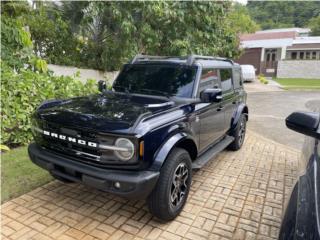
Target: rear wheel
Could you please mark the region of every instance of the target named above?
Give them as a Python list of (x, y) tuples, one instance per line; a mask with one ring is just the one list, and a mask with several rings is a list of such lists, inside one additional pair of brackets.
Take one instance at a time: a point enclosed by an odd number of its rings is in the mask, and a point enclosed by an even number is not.
[(229, 145), (229, 149), (234, 150), (234, 151), (239, 150), (242, 146), (245, 138), (246, 130), (246, 118), (245, 114), (241, 114), (240, 118), (239, 119), (238, 123), (236, 127), (232, 133), (232, 134), (230, 135), (234, 137), (234, 141)]
[(155, 216), (160, 219), (166, 221), (174, 219), (182, 210), (184, 206), (187, 199), (191, 183), (192, 177), (192, 173), (191, 160), (190, 156), (186, 150), (179, 148), (174, 148), (167, 158), (161, 170), (159, 179), (156, 186), (150, 195), (147, 200), (150, 212)]

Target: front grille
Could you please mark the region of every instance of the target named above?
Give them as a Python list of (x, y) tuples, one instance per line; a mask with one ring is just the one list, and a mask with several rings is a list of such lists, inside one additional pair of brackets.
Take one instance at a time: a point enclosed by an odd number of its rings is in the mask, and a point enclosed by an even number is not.
[[(97, 164), (107, 164), (114, 163), (116, 159), (113, 156), (113, 152), (104, 150), (100, 150), (94, 147), (86, 146), (76, 143), (70, 142), (42, 134), (40, 137), (36, 138), (36, 142), (46, 148), (64, 155), (74, 157), (79, 160), (87, 161)], [(60, 134), (65, 136), (70, 137), (77, 139), (81, 139), (82, 141), (95, 143), (99, 144), (100, 143), (112, 145), (115, 137), (109, 136), (98, 136), (96, 133), (79, 129), (62, 127), (56, 124), (46, 122), (40, 127), (44, 130), (58, 134), (60, 137)]]
[[(139, 161), (139, 157), (137, 151), (130, 161), (120, 161), (113, 150), (109, 150), (98, 148), (99, 144), (111, 146), (115, 144), (115, 140), (119, 137), (128, 137), (130, 136), (116, 136), (112, 134), (101, 134), (88, 129), (83, 129), (72, 127), (63, 126), (40, 119), (33, 119), (33, 133), (35, 141), (37, 144), (49, 150), (62, 156), (66, 156), (75, 161), (80, 161), (91, 165), (109, 168), (134, 169), (139, 168), (143, 163)], [(68, 140), (60, 140), (61, 135), (68, 136), (77, 140), (85, 141), (85, 144), (79, 144), (79, 142), (72, 142)], [(138, 146), (138, 142), (136, 138), (130, 137), (135, 146)], [(89, 145), (89, 142), (95, 144), (95, 147)], [(56, 134), (53, 138), (52, 133)]]
[(68, 155), (79, 158), (84, 160), (88, 160), (98, 162), (100, 162), (101, 157), (101, 153), (97, 150), (94, 150), (78, 146), (73, 144), (61, 142), (59, 140), (49, 139), (45, 139), (45, 143), (44, 146), (50, 149), (66, 155)]

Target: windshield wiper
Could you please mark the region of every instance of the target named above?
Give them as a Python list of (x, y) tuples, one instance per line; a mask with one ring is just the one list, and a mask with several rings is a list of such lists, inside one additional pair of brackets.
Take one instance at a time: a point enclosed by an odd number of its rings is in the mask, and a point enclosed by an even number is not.
[(113, 88), (117, 91), (116, 89), (120, 89), (124, 90), (125, 93), (130, 94), (130, 92), (128, 88), (121, 86), (114, 86)]
[(159, 94), (162, 96), (164, 96), (168, 98), (172, 97), (173, 96), (169, 94), (169, 93), (157, 90), (149, 89), (139, 89), (139, 91), (143, 91), (148, 93), (152, 93)]
[(173, 96), (169, 94), (169, 93), (157, 90), (149, 89), (138, 89), (134, 91), (132, 91), (130, 92), (128, 88), (121, 86), (114, 86), (114, 88), (116, 91), (120, 89), (122, 89), (125, 93), (130, 94), (136, 94), (134, 93), (138, 94), (144, 92), (150, 94), (155, 94), (159, 96), (168, 98), (169, 99)]

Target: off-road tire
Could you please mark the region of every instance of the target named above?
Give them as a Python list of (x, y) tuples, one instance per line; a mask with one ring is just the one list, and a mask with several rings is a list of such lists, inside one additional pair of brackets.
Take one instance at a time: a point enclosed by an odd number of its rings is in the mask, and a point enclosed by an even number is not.
[(53, 178), (55, 178), (55, 179), (60, 181), (64, 183), (73, 183), (73, 181), (67, 179), (57, 175), (50, 173)]
[(239, 150), (242, 146), (245, 138), (246, 130), (246, 118), (245, 114), (241, 114), (236, 127), (232, 132), (230, 135), (233, 137), (234, 137), (234, 141), (228, 146), (229, 149), (235, 151)]
[[(159, 219), (166, 221), (173, 220), (182, 210), (184, 206), (187, 199), (192, 179), (192, 166), (191, 159), (189, 154), (186, 150), (179, 148), (174, 148), (170, 153), (167, 158), (161, 169), (159, 178), (157, 183), (155, 187), (149, 196), (147, 200), (148, 206), (151, 213)], [(182, 166), (184, 171), (188, 170), (188, 176), (186, 181), (178, 180), (184, 190), (185, 189), (185, 193), (178, 204), (174, 207), (174, 202), (171, 201), (174, 190), (173, 179), (177, 179), (177, 169)], [(185, 182), (187, 184), (181, 184), (181, 182)], [(187, 185), (186, 189), (184, 185)]]

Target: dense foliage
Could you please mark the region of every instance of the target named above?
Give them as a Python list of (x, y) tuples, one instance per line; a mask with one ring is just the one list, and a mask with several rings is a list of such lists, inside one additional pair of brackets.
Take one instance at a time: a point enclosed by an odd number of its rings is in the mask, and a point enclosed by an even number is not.
[(81, 41), (74, 37), (70, 27), (67, 22), (63, 20), (60, 13), (50, 8), (38, 8), (40, 9), (35, 9), (25, 16), (25, 22), (29, 28), (32, 37), (34, 49), (35, 53), (46, 60), (50, 63), (57, 63), (61, 65), (75, 65), (79, 62), (80, 58)]
[(89, 81), (85, 84), (71, 77), (54, 77), (47, 71), (46, 62), (33, 54), (33, 45), (29, 33), (23, 23), (23, 20), (17, 12), (23, 9), (19, 4), (18, 8), (6, 6), (7, 11), (1, 17), (1, 69), (1, 144), (5, 144), (14, 146), (27, 143), (31, 139), (30, 124), (30, 116), (39, 104), (46, 99), (59, 98), (65, 98), (89, 94), (93, 93), (97, 91), (96, 85), (94, 81)]
[(310, 20), (308, 24), (308, 25), (310, 28), (312, 32), (312, 35), (316, 36), (320, 36), (320, 15), (311, 19)]
[(10, 145), (15, 145), (24, 144), (30, 141), (31, 137), (30, 127), (31, 129), (30, 116), (32, 113), (41, 102), (48, 99), (62, 99), (74, 96), (80, 96), (96, 92), (96, 85), (94, 80), (88, 81), (84, 84), (70, 77), (54, 77), (49, 74), (42, 74), (26, 69), (22, 69), (15, 74), (14, 70), (2, 62), (1, 67), (1, 114), (2, 118), (1, 131), (2, 143)]
[(228, 18), (231, 23), (231, 25), (235, 32), (239, 34), (248, 33), (252, 33), (260, 29), (260, 26), (254, 21), (252, 19), (249, 14), (247, 7), (239, 3), (234, 3), (232, 9), (229, 14)]
[[(194, 53), (206, 55), (215, 55), (233, 57), (238, 54), (237, 45), (237, 38), (227, 19), (227, 12), (230, 7), (230, 2), (222, 2), (218, 3), (212, 2), (197, 3), (189, 2), (125, 2), (91, 2), (86, 8), (82, 21), (82, 32), (84, 36), (88, 38), (88, 47), (91, 51), (86, 51), (88, 54), (96, 56), (94, 64), (98, 67), (106, 68), (110, 70), (118, 69), (122, 63), (133, 57), (136, 53), (140, 52), (153, 55), (185, 55), (190, 53)], [(91, 55), (85, 59), (91, 59)], [(91, 61), (87, 63), (90, 65)]]
[(120, 66), (138, 53), (165, 55), (185, 55), (191, 53), (235, 57), (239, 56), (237, 34), (244, 32), (251, 32), (256, 30), (257, 26), (250, 18), (244, 8), (230, 2), (179, 2), (161, 1), (105, 2), (92, 2), (62, 1), (58, 6), (53, 2), (34, 2), (35, 8), (29, 7), (29, 14), (22, 14), (25, 23), (29, 28), (33, 40), (35, 53), (50, 63), (69, 65), (105, 70), (118, 70)]
[(260, 25), (262, 29), (282, 28), (291, 27), (307, 27), (310, 19), (314, 17), (319, 16), (320, 12), (320, 1), (248, 1), (247, 7), (252, 18)]

